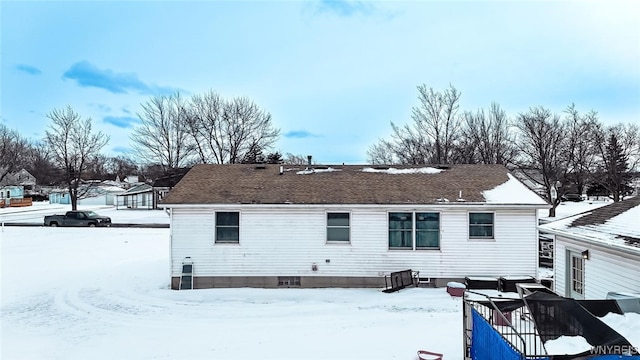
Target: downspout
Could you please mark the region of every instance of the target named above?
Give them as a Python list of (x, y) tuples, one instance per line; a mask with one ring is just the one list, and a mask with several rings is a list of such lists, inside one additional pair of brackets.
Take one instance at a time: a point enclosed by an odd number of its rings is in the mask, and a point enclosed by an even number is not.
[(172, 287), (172, 283), (173, 279), (172, 272), (173, 265), (172, 248), (172, 233), (173, 229), (172, 224), (172, 210), (171, 208), (167, 209), (165, 206), (164, 210), (169, 216), (170, 217), (169, 226), (170, 227), (169, 234), (169, 259), (170, 257), (169, 266), (169, 288), (171, 291)]

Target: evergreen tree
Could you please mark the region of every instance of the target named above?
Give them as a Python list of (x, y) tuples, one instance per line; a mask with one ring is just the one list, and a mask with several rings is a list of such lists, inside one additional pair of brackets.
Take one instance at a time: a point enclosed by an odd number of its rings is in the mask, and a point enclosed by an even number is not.
[(603, 165), (601, 181), (601, 185), (609, 191), (614, 202), (622, 201), (631, 178), (629, 170), (629, 159), (618, 139), (616, 133), (611, 133), (606, 144), (603, 156)]

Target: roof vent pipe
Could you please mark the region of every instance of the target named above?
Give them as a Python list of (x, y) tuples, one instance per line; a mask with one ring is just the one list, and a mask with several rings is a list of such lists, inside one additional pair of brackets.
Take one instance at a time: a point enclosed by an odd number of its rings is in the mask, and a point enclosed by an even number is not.
[(308, 163), (308, 167), (310, 168), (312, 164), (312, 156), (310, 155), (307, 156)]
[(279, 174), (282, 175), (283, 175), (284, 170), (282, 164), (279, 169)]

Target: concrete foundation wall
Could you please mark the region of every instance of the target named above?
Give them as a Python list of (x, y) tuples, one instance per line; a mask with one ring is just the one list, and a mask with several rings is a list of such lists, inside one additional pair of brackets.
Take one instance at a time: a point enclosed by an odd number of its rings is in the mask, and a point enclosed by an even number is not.
[[(258, 288), (285, 288), (289, 287), (296, 288), (385, 288), (385, 281), (384, 277), (346, 277), (300, 276), (300, 286), (278, 286), (278, 277), (274, 276), (225, 276), (215, 277), (204, 276), (193, 278), (194, 289), (251, 287)], [(445, 287), (448, 281), (453, 281), (464, 282), (463, 279), (452, 279), (430, 279), (429, 283), (420, 284), (421, 287)], [(179, 289), (180, 277), (172, 277), (171, 282), (171, 288), (175, 290)]]

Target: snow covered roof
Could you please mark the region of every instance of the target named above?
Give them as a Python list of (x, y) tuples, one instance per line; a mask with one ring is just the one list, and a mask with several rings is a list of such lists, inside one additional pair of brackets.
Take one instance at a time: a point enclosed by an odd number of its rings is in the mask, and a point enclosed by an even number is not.
[(550, 232), (559, 235), (615, 248), (640, 254), (640, 196), (636, 196), (626, 200), (585, 212), (540, 226), (540, 230)]
[(101, 190), (105, 192), (116, 193), (122, 193), (126, 190), (122, 188), (123, 187), (108, 185), (98, 185), (97, 187)]
[(119, 195), (122, 196), (137, 194), (142, 193), (151, 192), (153, 191), (153, 187), (151, 185), (147, 184), (141, 184), (132, 187), (121, 194)]
[(515, 205), (536, 208), (548, 207), (547, 203), (508, 173), (507, 168), (501, 165), (466, 165), (432, 166), (416, 165), (373, 166), (369, 165), (293, 166), (270, 164), (231, 164), (217, 165), (208, 164), (194, 166), (164, 199), (163, 204), (363, 204), (440, 204), (448, 206), (463, 206), (467, 204)]
[(443, 171), (443, 169), (436, 168), (432, 167), (425, 167), (409, 168), (399, 169), (392, 167), (375, 168), (367, 167), (362, 169), (363, 172), (371, 172), (393, 174), (415, 174), (419, 173), (426, 174), (437, 174)]
[(483, 195), (488, 203), (508, 203), (515, 198), (525, 203), (536, 204), (546, 204), (548, 203), (512, 175), (507, 173), (509, 180), (506, 182), (490, 190), (484, 191)]

